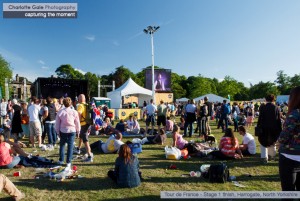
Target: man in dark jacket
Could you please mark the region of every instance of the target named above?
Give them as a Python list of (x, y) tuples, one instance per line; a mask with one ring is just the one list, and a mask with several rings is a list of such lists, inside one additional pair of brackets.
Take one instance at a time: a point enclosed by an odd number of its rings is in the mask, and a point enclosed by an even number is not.
[(268, 155), (269, 156), (273, 159), (275, 158), (276, 154), (276, 149), (275, 144), (278, 138), (281, 131), (282, 131), (281, 116), (280, 109), (279, 107), (275, 105), (275, 95), (271, 94), (266, 96), (266, 104), (260, 106), (259, 116), (257, 126), (261, 128), (262, 130), (258, 137), (258, 141), (260, 142), (261, 146), (261, 157), (264, 163), (267, 163), (268, 159)]

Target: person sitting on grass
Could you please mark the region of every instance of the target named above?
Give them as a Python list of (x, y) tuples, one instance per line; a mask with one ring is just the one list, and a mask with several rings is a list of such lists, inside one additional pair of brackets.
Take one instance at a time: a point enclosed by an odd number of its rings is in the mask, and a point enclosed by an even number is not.
[(239, 126), (238, 128), (239, 134), (243, 136), (243, 140), (241, 145), (239, 145), (239, 147), (243, 155), (249, 155), (247, 156), (255, 155), (256, 153), (256, 145), (254, 137), (250, 134), (246, 132), (246, 130), (244, 126)]
[(111, 131), (112, 125), (109, 117), (106, 117), (102, 125), (102, 129), (101, 131), (104, 135), (108, 135), (112, 134)]
[(159, 132), (160, 133), (158, 133), (154, 136), (152, 136), (146, 137), (142, 139), (141, 144), (158, 144), (162, 145), (166, 142), (167, 136), (165, 133), (164, 129), (161, 128)]
[(6, 193), (7, 193), (16, 201), (18, 201), (24, 198), (25, 198), (25, 194), (19, 191), (16, 187), (5, 175), (1, 174), (0, 175), (0, 191), (1, 193), (3, 189)]
[(170, 118), (168, 115), (166, 122), (166, 131), (172, 131), (173, 129), (174, 123)]
[(122, 142), (122, 136), (121, 132), (117, 130), (112, 128), (112, 132), (116, 134), (115, 135), (113, 134), (108, 138), (106, 142), (104, 142), (101, 140), (95, 142), (90, 145), (91, 149), (92, 150), (96, 150), (96, 149), (102, 153), (106, 153), (104, 154), (111, 153), (115, 153), (119, 151), (120, 146), (124, 144), (124, 142)]
[(116, 129), (122, 133), (123, 135), (125, 131), (125, 126), (126, 126), (123, 119), (120, 119), (119, 123), (117, 123), (115, 129)]
[(11, 169), (15, 167), (19, 167), (19, 164), (22, 158), (16, 155), (18, 154), (23, 157), (27, 157), (29, 158), (33, 157), (31, 155), (26, 153), (22, 150), (18, 144), (19, 143), (14, 143), (10, 141), (5, 141), (3, 134), (1, 134), (0, 137), (0, 168), (9, 169)]
[(140, 126), (138, 122), (136, 117), (134, 117), (131, 115), (130, 115), (128, 120), (127, 121), (127, 132), (130, 134), (138, 134), (140, 131)]
[(213, 151), (209, 154), (209, 158), (217, 158), (222, 160), (233, 159), (241, 159), (243, 156), (239, 148), (239, 144), (238, 140), (234, 135), (233, 131), (231, 128), (227, 128), (226, 130), (225, 128), (225, 133), (223, 137), (221, 139), (219, 145), (219, 150)]
[(179, 149), (184, 149), (188, 143), (188, 141), (184, 140), (182, 135), (179, 133), (180, 131), (179, 127), (176, 125), (174, 125), (172, 133), (173, 138), (173, 142), (172, 146), (175, 147), (177, 147)]
[(123, 144), (120, 148), (119, 153), (119, 157), (116, 159), (115, 164), (115, 169), (108, 172), (108, 176), (114, 181), (116, 182), (118, 187), (127, 188), (131, 188), (139, 186), (141, 182), (141, 178), (140, 177), (141, 173), (139, 171), (139, 163), (138, 158), (131, 153), (131, 150), (127, 144)]

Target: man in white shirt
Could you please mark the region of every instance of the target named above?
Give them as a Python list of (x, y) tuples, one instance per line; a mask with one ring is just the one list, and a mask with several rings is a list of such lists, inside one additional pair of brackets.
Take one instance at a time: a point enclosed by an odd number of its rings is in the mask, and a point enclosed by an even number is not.
[(256, 153), (256, 145), (254, 137), (250, 134), (245, 132), (247, 131), (246, 130), (244, 126), (239, 126), (238, 130), (240, 135), (244, 136), (243, 137), (243, 140), (241, 145), (239, 146), (241, 150), (243, 155), (249, 155), (247, 156), (255, 155)]
[(157, 108), (155, 104), (154, 105), (152, 98), (150, 101), (150, 105), (149, 103), (146, 107), (147, 120), (146, 118), (146, 131), (145, 135), (147, 134), (148, 130), (148, 128), (151, 122), (152, 130), (152, 131), (154, 130), (155, 116), (156, 111), (157, 113)]
[(1, 128), (4, 122), (3, 121), (3, 120), (5, 117), (7, 113), (7, 102), (6, 104), (5, 99), (1, 99), (0, 108), (0, 124)]
[(41, 123), (39, 119), (39, 112), (41, 108), (40, 107), (39, 99), (35, 98), (37, 97), (32, 97), (31, 100), (32, 100), (32, 104), (28, 107), (29, 123), (30, 135), (30, 142), (32, 145), (33, 148), (34, 146), (34, 138), (37, 137), (38, 141), (38, 146), (40, 147), (42, 146), (41, 141), (41, 133), (42, 135)]

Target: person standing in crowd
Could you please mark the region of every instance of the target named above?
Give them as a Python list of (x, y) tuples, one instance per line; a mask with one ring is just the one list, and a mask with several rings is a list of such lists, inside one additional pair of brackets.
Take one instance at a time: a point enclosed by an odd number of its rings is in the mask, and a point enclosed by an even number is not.
[(7, 114), (8, 114), (10, 119), (12, 120), (12, 111), (13, 113), (12, 105), (12, 101), (10, 100), (8, 100), (7, 105)]
[(229, 104), (227, 104), (227, 100), (223, 100), (223, 103), (221, 107), (221, 116), (219, 121), (220, 121), (219, 125), (220, 124), (222, 128), (222, 132), (226, 132), (225, 131), (228, 127), (228, 122), (229, 116), (231, 112), (231, 109)]
[(7, 113), (7, 102), (6, 104), (5, 99), (2, 98), (1, 100), (0, 107), (0, 127), (2, 127), (4, 123), (3, 119), (4, 119)]
[(29, 138), (30, 135), (29, 130), (29, 121), (28, 110), (28, 106), (27, 102), (21, 102), (21, 109), (22, 107), (21, 114), (21, 125), (23, 132), (23, 137), (24, 135)]
[(58, 133), (60, 137), (59, 161), (59, 163), (63, 164), (64, 160), (65, 146), (66, 143), (68, 145), (67, 156), (67, 161), (66, 159), (67, 166), (71, 166), (71, 162), (73, 157), (73, 148), (76, 134), (80, 134), (80, 123), (78, 113), (73, 109), (71, 109), (72, 103), (72, 99), (68, 97), (63, 100), (64, 108), (59, 111), (58, 112), (56, 116), (55, 123), (55, 127), (56, 133)]
[(40, 147), (42, 146), (41, 139), (42, 132), (40, 118), (39, 120), (40, 104), (39, 99), (34, 96), (30, 99), (32, 100), (32, 104), (28, 107), (29, 123), (30, 137), (30, 141), (32, 145), (32, 147), (35, 147), (34, 141), (36, 136), (38, 140), (38, 147)]
[(291, 90), (290, 97), (289, 95), (288, 110), (286, 116), (286, 118), (283, 129), (279, 136), (278, 141), (280, 143), (279, 152), (279, 171), (281, 182), (281, 187), (283, 191), (300, 191), (300, 134), (299, 136), (300, 130), (300, 87), (298, 86)]
[(44, 114), (43, 118), (45, 122), (45, 126), (46, 132), (48, 136), (48, 142), (50, 149), (50, 150), (55, 148), (54, 147), (56, 143), (57, 138), (57, 134), (55, 130), (56, 109), (55, 105), (53, 102), (51, 97), (49, 97), (46, 99), (47, 103), (45, 107), (44, 105)]
[(46, 133), (45, 120), (44, 118), (45, 114), (45, 109), (47, 106), (46, 107), (47, 103), (47, 102), (44, 98), (43, 100), (42, 98), (40, 106), (41, 108), (39, 113), (39, 117), (41, 122), (42, 131), (42, 135), (41, 140), (42, 140), (42, 144), (45, 144)]
[(139, 167), (139, 163), (138, 158), (131, 153), (131, 150), (128, 145), (124, 144), (120, 146), (119, 152), (119, 156), (116, 160), (115, 165), (115, 169), (108, 172), (108, 176), (114, 181), (116, 182), (119, 187), (127, 188), (131, 188), (139, 186), (141, 182), (140, 178)]
[(214, 112), (214, 108), (213, 103), (208, 101), (209, 100), (207, 96), (205, 96), (204, 99), (204, 103), (207, 107), (208, 113), (206, 119), (205, 126), (206, 124), (206, 135), (207, 135), (211, 134), (210, 121), (211, 117), (215, 114), (213, 114)]
[(186, 118), (184, 128), (184, 137), (188, 136), (187, 135), (187, 131), (189, 126), (189, 137), (192, 137), (193, 133), (193, 124), (196, 120), (196, 112), (197, 108), (193, 99), (191, 99), (189, 104), (186, 105), (185, 112), (185, 116)]
[(16, 187), (5, 175), (1, 174), (0, 175), (0, 191), (1, 193), (3, 189), (7, 194), (8, 194), (16, 201), (18, 201), (24, 198), (25, 198), (25, 194), (18, 190)]
[(166, 105), (165, 105), (163, 100), (161, 100), (159, 105), (157, 107), (157, 122), (158, 130), (162, 129), (161, 128), (161, 125), (165, 126), (164, 127), (165, 130), (166, 123), (167, 109), (168, 109)]
[(236, 101), (235, 103), (234, 101), (232, 109), (232, 114), (234, 125), (234, 132), (238, 132), (238, 119), (240, 118), (238, 118), (240, 114), (240, 110)]
[(93, 155), (91, 151), (90, 145), (88, 139), (88, 130), (90, 125), (86, 121), (88, 113), (86, 105), (86, 99), (84, 94), (80, 94), (78, 98), (78, 101), (79, 103), (77, 107), (77, 111), (79, 116), (80, 122), (81, 127), (79, 137), (79, 144), (77, 149), (77, 153), (78, 151), (80, 154), (80, 150), (82, 143), (84, 143), (88, 157), (82, 161), (85, 162), (93, 162)]
[(261, 145), (260, 147), (261, 149), (261, 158), (264, 163), (265, 163), (269, 162), (268, 161), (270, 155), (271, 159), (275, 159), (276, 153), (276, 148), (275, 144), (277, 140), (282, 129), (280, 108), (275, 105), (275, 96), (272, 94), (270, 94), (266, 96), (266, 104), (260, 106), (259, 116), (257, 124), (257, 126), (261, 128), (263, 132), (259, 134), (258, 139)]
[(246, 132), (246, 130), (244, 126), (239, 126), (238, 128), (239, 134), (243, 136), (243, 140), (241, 145), (239, 146), (241, 151), (243, 155), (255, 155), (256, 153), (256, 145), (254, 137), (250, 134)]
[(21, 112), (22, 108), (21, 107), (18, 103), (16, 99), (13, 99), (12, 102), (12, 109), (13, 113), (11, 131), (12, 135), (14, 136), (15, 142), (18, 141), (19, 135), (19, 133), (22, 133), (23, 131), (21, 124)]
[(148, 132), (148, 128), (151, 122), (152, 130), (152, 131), (154, 130), (155, 116), (156, 111), (157, 113), (157, 108), (153, 101), (153, 99), (151, 99), (149, 104), (146, 107), (146, 116), (147, 114), (146, 123), (146, 131), (145, 136)]

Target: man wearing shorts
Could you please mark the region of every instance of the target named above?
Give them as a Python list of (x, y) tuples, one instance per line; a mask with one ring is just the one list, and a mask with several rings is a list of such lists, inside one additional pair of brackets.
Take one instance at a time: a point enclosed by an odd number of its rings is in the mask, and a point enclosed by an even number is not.
[(41, 123), (39, 119), (39, 112), (41, 108), (40, 107), (39, 99), (35, 98), (37, 97), (32, 97), (31, 100), (32, 100), (32, 104), (28, 107), (29, 123), (30, 137), (30, 142), (32, 145), (32, 147), (35, 147), (34, 143), (35, 139), (33, 138), (37, 137), (38, 141), (38, 146), (40, 147), (42, 146), (41, 141), (41, 133), (42, 135)]
[(80, 94), (78, 97), (78, 101), (79, 103), (77, 107), (77, 111), (79, 116), (81, 128), (79, 135), (79, 144), (77, 150), (80, 154), (80, 150), (82, 143), (84, 143), (88, 157), (81, 162), (93, 162), (93, 155), (91, 151), (90, 145), (88, 139), (88, 134), (89, 136), (88, 130), (90, 125), (84, 120), (88, 118), (87, 117), (89, 111), (86, 111), (86, 99), (84, 94)]
[(149, 103), (146, 107), (146, 112), (147, 116), (146, 121), (146, 135), (148, 131), (148, 128), (151, 122), (152, 130), (152, 132), (154, 128), (155, 116), (156, 111), (157, 113), (157, 109), (156, 105), (154, 105), (152, 98), (150, 101), (150, 105)]

